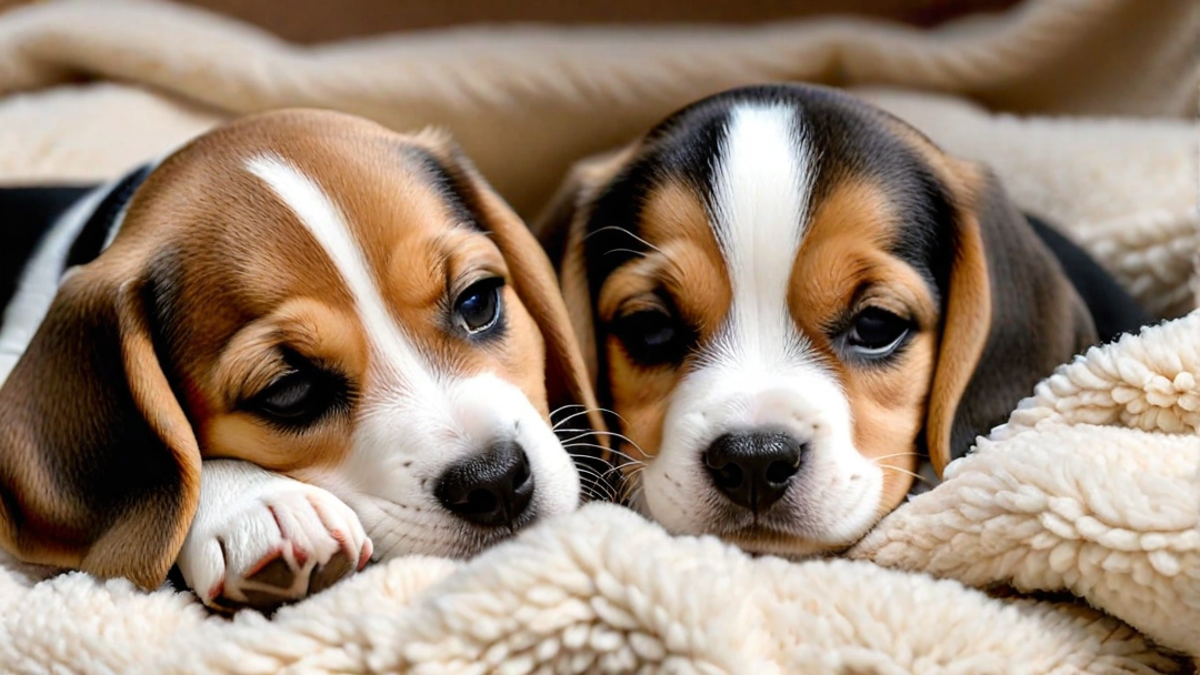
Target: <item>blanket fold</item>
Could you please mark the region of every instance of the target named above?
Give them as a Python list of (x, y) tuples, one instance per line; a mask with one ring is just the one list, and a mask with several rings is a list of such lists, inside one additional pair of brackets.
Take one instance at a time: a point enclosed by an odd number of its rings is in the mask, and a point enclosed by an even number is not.
[[(561, 28), (534, 26), (460, 29), (305, 47), (290, 46), (261, 31), (184, 6), (164, 3), (78, 0), (43, 3), (0, 14), (0, 94), (41, 90), (84, 77), (135, 84), (214, 111), (222, 118), (278, 107), (302, 106), (331, 107), (368, 117), (399, 130), (434, 125), (449, 127), (484, 173), (524, 216), (531, 216), (547, 201), (570, 162), (629, 140), (678, 107), (724, 88), (772, 80), (802, 80), (847, 86), (872, 85), (903, 87), (973, 98), (994, 109), (1046, 114), (1161, 116), (1182, 120), (1194, 114), (1200, 94), (1200, 53), (1193, 46), (1200, 29), (1200, 6), (1188, 0), (1037, 0), (1004, 15), (967, 18), (927, 31), (863, 19), (835, 19), (731, 28)], [(113, 119), (114, 129), (137, 133), (138, 121)]]
[[(189, 594), (164, 590), (145, 595), (125, 581), (100, 582), (77, 572), (42, 580), (43, 570), (0, 566), (0, 668), (5, 672), (184, 672), (449, 673), (493, 672), (1186, 673), (1180, 653), (1200, 658), (1200, 438), (1192, 428), (1176, 434), (1178, 416), (1106, 414), (1101, 427), (1093, 410), (1124, 406), (1139, 409), (1138, 396), (1114, 393), (1139, 381), (1143, 397), (1161, 410), (1192, 407), (1195, 389), (1161, 398), (1160, 379), (1185, 380), (1200, 367), (1199, 312), (1090, 351), (1043, 382), (1010, 421), (947, 469), (945, 482), (901, 506), (850, 552), (851, 560), (788, 561), (752, 557), (712, 537), (675, 537), (623, 508), (598, 503), (529, 531), (469, 562), (413, 557), (378, 565), (268, 619), (248, 611), (229, 621), (208, 615)], [(993, 597), (977, 590), (999, 586), (1058, 595), (1049, 599)], [(1116, 362), (1125, 377), (1104, 389), (1101, 374)], [(1090, 407), (1078, 405), (1077, 391), (1063, 381), (1091, 386)]]

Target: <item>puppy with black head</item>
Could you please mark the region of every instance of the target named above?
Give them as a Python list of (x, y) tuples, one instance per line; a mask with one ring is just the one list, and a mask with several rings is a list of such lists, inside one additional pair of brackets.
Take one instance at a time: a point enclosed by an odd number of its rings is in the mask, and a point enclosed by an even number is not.
[(797, 556), (837, 550), (852, 544), (906, 497), (923, 456), (937, 473), (1011, 412), (1037, 381), (1090, 345), (1141, 325), (1146, 317), (1088, 256), (1045, 226), (1027, 222), (986, 168), (948, 156), (904, 122), (834, 89), (800, 85), (743, 88), (702, 100), (672, 115), (630, 146), (577, 165), (536, 230), (559, 268), (561, 284), (602, 404), (612, 410), (611, 425), (628, 440), (616, 449), (634, 459), (625, 466), (633, 505), (677, 533), (715, 533), (752, 551)]
[[(254, 116), (212, 130), (155, 164), (75, 200), (37, 243), (6, 309), (0, 344), (0, 546), (22, 560), (129, 579), (147, 588), (160, 584), (173, 564), (208, 605), (269, 607), (306, 596), (368, 562), (406, 554), (468, 556), (537, 521), (578, 507), (580, 476), (548, 421), (558, 407), (592, 412), (595, 405), (552, 268), (532, 234), (444, 134), (401, 135), (355, 116), (295, 109)], [(28, 190), (0, 195), (5, 213), (49, 218), (69, 192)]]

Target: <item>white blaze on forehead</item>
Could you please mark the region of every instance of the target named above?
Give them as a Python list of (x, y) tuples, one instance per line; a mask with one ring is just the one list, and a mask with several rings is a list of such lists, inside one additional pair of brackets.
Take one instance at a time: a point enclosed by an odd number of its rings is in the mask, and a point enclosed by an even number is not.
[(794, 322), (788, 303), (789, 284), (808, 221), (818, 160), (795, 109), (784, 105), (752, 104), (732, 108), (717, 154), (711, 186), (710, 218), (731, 282), (732, 302), (719, 333), (674, 391), (663, 425), (663, 443), (658, 454), (642, 472), (642, 507), (671, 532), (692, 534), (736, 531), (762, 519), (747, 510), (735, 508), (721, 495), (705, 465), (706, 450), (721, 434), (766, 428), (785, 431), (805, 446), (804, 468), (765, 523), (786, 537), (763, 541), (754, 549), (772, 553), (805, 554), (845, 545), (860, 538), (874, 522), (882, 484), (882, 470), (858, 452), (853, 441), (853, 412), (838, 380)]
[(434, 385), (428, 366), (391, 316), (371, 275), (369, 264), (361, 248), (357, 243), (341, 211), (315, 182), (292, 165), (278, 157), (267, 155), (249, 159), (246, 163), (247, 170), (265, 182), (317, 241), (329, 256), (349, 289), (376, 357), (372, 362), (387, 370), (390, 379), (403, 381), (410, 392), (426, 389), (423, 385)]
[(814, 178), (816, 159), (802, 129), (797, 127), (797, 111), (785, 105), (740, 106), (733, 109), (720, 147), (712, 184), (712, 218), (717, 239), (727, 265), (732, 287), (732, 302), (723, 339), (716, 347), (727, 357), (731, 349), (748, 357), (747, 351), (766, 357), (786, 358), (804, 351), (804, 342), (789, 316), (787, 299), (789, 280), (804, 233)]

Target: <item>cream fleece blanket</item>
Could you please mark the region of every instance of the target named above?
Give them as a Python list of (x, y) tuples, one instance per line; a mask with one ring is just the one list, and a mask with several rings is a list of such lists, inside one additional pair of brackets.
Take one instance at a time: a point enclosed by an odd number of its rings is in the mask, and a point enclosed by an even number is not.
[[(100, 582), (77, 572), (39, 582), (39, 572), (15, 566), (0, 571), (0, 672), (502, 673), (1186, 673), (1176, 651), (1200, 656), (1200, 311), (1089, 352), (1042, 383), (1016, 414), (974, 453), (950, 465), (945, 482), (895, 511), (845, 559), (791, 563), (775, 558), (752, 558), (713, 538), (673, 537), (616, 505), (597, 504), (532, 530), (468, 562), (406, 557), (370, 569), (268, 620), (252, 612), (230, 621), (209, 617), (189, 595), (167, 591), (145, 594), (123, 581)], [(1087, 601), (999, 599), (970, 588), (999, 585), (1025, 592), (1066, 592)]]
[[(1200, 658), (1200, 317), (1195, 313), (1091, 353), (1047, 380), (976, 453), (952, 465), (946, 482), (897, 510), (845, 560), (797, 563), (750, 558), (712, 539), (674, 538), (622, 509), (599, 504), (530, 532), (468, 563), (415, 557), (382, 564), (268, 620), (250, 613), (231, 621), (209, 617), (186, 594), (136, 592), (130, 585), (71, 574), (51, 578), (11, 562), (0, 566), (0, 672), (541, 672), (1143, 673), (1179, 671), (1171, 649)], [(0, 181), (107, 178), (233, 115), (285, 105), (335, 106), (404, 130), (434, 123), (450, 127), (494, 183), (528, 216), (536, 212), (571, 160), (633, 136), (668, 110), (710, 91), (753, 81), (785, 79), (922, 88), (1036, 116), (997, 116), (959, 98), (873, 89), (858, 92), (915, 124), (952, 152), (991, 162), (1021, 206), (1062, 225), (1161, 316), (1180, 317), (1196, 305), (1188, 285), (1200, 239), (1195, 111), (1200, 83), (1200, 3), (1183, 0), (1054, 0), (999, 17), (958, 22), (928, 34), (865, 21), (831, 21), (737, 29), (671, 30), (469, 30), (297, 49), (242, 26), (163, 3), (48, 3), (0, 15), (0, 121)], [(991, 597), (974, 589), (998, 586), (1058, 595), (1038, 600)], [(65, 84), (82, 74), (102, 80), (83, 86)]]

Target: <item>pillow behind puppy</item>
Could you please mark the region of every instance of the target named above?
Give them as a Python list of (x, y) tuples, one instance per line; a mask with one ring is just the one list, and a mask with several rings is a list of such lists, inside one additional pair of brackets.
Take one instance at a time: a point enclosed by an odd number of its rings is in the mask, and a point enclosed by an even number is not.
[(266, 606), (305, 596), (368, 561), (406, 553), (467, 556), (540, 518), (574, 509), (579, 501), (578, 473), (549, 425), (551, 413), (563, 406), (595, 407), (551, 266), (527, 229), (446, 138), (435, 134), (399, 135), (364, 120), (330, 112), (278, 111), (248, 118), (207, 133), (158, 164), (83, 199), (47, 235), (8, 311), (0, 341), (15, 360), (0, 390), (0, 545), (23, 560), (131, 579), (146, 588), (160, 584), (174, 562), (206, 603)]
[[(856, 541), (909, 493), (920, 456), (926, 453), (937, 473), (1010, 412), (1041, 378), (1098, 339), (1096, 324), (1068, 274), (1083, 280), (1106, 277), (1085, 255), (1067, 271), (984, 168), (946, 156), (912, 127), (842, 92), (814, 86), (765, 86), (733, 90), (698, 102), (671, 116), (629, 147), (578, 165), (535, 230), (559, 266), (561, 284), (602, 404), (614, 412), (612, 423), (628, 441), (615, 448), (634, 459), (625, 466), (635, 507), (679, 533), (714, 533), (754, 551), (796, 556), (839, 549)], [(1141, 312), (1123, 295), (1116, 321), (1104, 320), (1105, 336), (1140, 325)], [(1056, 250), (1078, 252), (1060, 237), (1051, 242)]]

